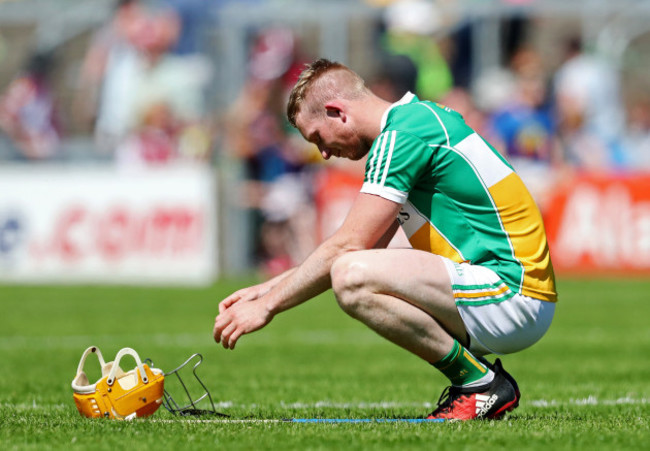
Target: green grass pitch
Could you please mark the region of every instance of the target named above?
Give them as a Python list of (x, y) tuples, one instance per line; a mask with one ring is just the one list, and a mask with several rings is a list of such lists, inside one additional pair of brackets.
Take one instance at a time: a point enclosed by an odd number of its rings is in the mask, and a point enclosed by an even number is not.
[[(386, 423), (337, 424), (296, 424), (265, 421), (286, 418), (417, 418), (432, 410), (446, 382), (432, 367), (378, 337), (338, 309), (331, 292), (276, 317), (267, 328), (241, 339), (235, 351), (226, 351), (212, 341), (211, 331), (219, 300), (251, 280), (228, 280), (206, 289), (103, 287), (0, 287), (0, 449), (453, 449), (646, 449), (650, 440), (650, 280), (559, 280), (560, 301), (552, 329), (538, 344), (520, 353), (503, 357), (506, 368), (518, 379), (522, 392), (521, 406), (502, 421), (430, 424)], [(210, 388), (219, 410), (242, 422), (216, 423), (177, 419), (161, 408), (152, 418), (126, 422), (82, 419), (74, 406), (70, 384), (83, 349), (96, 344), (110, 361), (121, 347), (132, 347), (166, 371), (173, 369), (193, 352), (202, 352), (205, 361), (198, 372)], [(97, 359), (90, 357), (87, 364), (93, 369)]]

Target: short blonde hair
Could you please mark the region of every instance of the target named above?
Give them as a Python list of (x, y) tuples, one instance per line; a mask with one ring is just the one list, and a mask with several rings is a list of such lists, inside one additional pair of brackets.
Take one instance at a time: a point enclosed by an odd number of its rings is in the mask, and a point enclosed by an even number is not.
[(342, 75), (334, 80), (335, 83), (323, 84), (318, 91), (314, 93), (319, 104), (338, 96), (349, 99), (360, 97), (369, 91), (368, 90), (362, 78), (357, 74), (341, 63), (331, 61), (325, 58), (321, 58), (306, 66), (300, 75), (290, 94), (287, 106), (287, 117), (292, 126), (296, 127), (296, 120), (297, 116), (300, 112), (306, 97), (311, 88), (318, 84), (319, 81), (324, 80), (324, 75), (336, 73)]

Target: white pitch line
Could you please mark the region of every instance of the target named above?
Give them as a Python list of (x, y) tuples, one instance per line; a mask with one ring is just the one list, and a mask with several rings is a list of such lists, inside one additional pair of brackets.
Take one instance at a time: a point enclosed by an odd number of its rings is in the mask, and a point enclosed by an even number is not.
[(288, 420), (276, 419), (230, 419), (226, 418), (222, 419), (188, 419), (185, 417), (177, 419), (151, 419), (150, 422), (167, 424), (172, 423), (196, 423), (229, 424), (252, 424), (275, 423), (292, 423)]
[(294, 419), (290, 418), (286, 419), (230, 419), (227, 418), (223, 419), (152, 419), (148, 421), (156, 423), (200, 423), (223, 424), (236, 424), (240, 423), (247, 424), (277, 423), (298, 424), (318, 423), (323, 424), (346, 424), (369, 423), (414, 423), (418, 424), (439, 423), (445, 422), (445, 420), (426, 420), (422, 418), (395, 419), (379, 418), (367, 418), (363, 419), (347, 418), (310, 418), (306, 419), (302, 418)]
[[(422, 403), (414, 402), (395, 402), (389, 401), (371, 402), (343, 403), (327, 401), (318, 401), (310, 403), (298, 402), (291, 403), (280, 401), (278, 405), (280, 409), (295, 410), (326, 409), (353, 409), (366, 410), (389, 409), (429, 409), (433, 407), (432, 403), (426, 402)], [(545, 399), (522, 401), (522, 405), (528, 405), (540, 408), (567, 406), (603, 406), (626, 405), (645, 405), (650, 404), (650, 398), (634, 398), (629, 396), (612, 399), (600, 399), (595, 396), (591, 395), (585, 398), (572, 398), (567, 400)], [(33, 401), (29, 403), (0, 403), (0, 409), (10, 409), (26, 411), (61, 410), (72, 408), (74, 404), (43, 404)], [(215, 403), (216, 410), (221, 410), (233, 408), (245, 410), (254, 410), (260, 407), (258, 403), (246, 404), (238, 404), (228, 401)], [(269, 420), (269, 422), (280, 421), (282, 420)], [(206, 420), (210, 421), (226, 421), (224, 420)], [(244, 422), (248, 420), (235, 420)]]
[(555, 400), (533, 400), (528, 402), (528, 404), (538, 407), (555, 407), (564, 405), (585, 406), (592, 406), (603, 405), (607, 406), (616, 405), (626, 405), (649, 404), (650, 400), (645, 398), (636, 399), (628, 396), (615, 399), (599, 399), (596, 397), (591, 395), (586, 398), (570, 399), (568, 403), (566, 402)]

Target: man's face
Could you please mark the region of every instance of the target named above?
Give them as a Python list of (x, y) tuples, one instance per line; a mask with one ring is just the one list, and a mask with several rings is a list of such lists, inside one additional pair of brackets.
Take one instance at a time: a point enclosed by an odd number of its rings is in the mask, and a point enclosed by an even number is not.
[(364, 157), (368, 153), (370, 146), (361, 138), (350, 120), (342, 120), (341, 112), (336, 110), (328, 110), (325, 115), (318, 115), (307, 112), (301, 112), (297, 115), (296, 124), (298, 129), (306, 140), (316, 145), (324, 159), (328, 160), (331, 156), (354, 160), (358, 160)]

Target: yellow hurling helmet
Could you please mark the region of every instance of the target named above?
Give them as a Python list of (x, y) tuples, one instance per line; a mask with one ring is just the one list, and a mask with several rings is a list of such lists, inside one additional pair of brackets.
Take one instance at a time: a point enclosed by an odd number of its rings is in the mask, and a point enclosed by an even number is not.
[[(73, 397), (79, 412), (84, 416), (92, 418), (103, 417), (117, 419), (128, 419), (151, 416), (160, 406), (164, 396), (164, 375), (162, 370), (150, 367), (142, 362), (136, 351), (130, 348), (123, 348), (117, 354), (114, 361), (106, 363), (99, 349), (92, 345), (83, 353), (78, 366), (76, 375), (72, 381)], [(97, 355), (101, 368), (101, 377), (96, 383), (90, 384), (84, 371), (85, 361), (92, 352)], [(135, 359), (136, 367), (125, 373), (120, 367), (120, 361), (125, 355), (130, 355)]]

